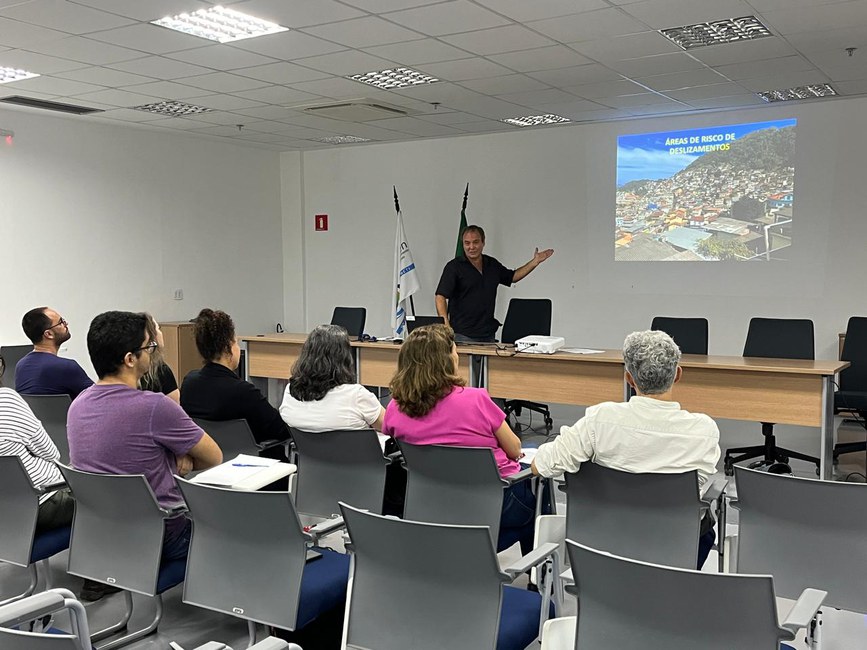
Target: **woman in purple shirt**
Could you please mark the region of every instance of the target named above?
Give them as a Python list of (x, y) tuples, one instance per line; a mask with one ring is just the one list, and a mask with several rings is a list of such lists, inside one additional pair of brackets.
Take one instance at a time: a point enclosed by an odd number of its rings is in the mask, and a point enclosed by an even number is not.
[[(383, 424), (383, 433), (413, 444), (428, 445), (434, 444), (470, 447), (487, 447), (492, 449), (502, 477), (517, 473), (522, 468), (518, 461), (522, 456), (520, 439), (512, 431), (506, 421), (504, 412), (492, 401), (485, 389), (466, 387), (464, 380), (456, 374), (459, 362), (452, 329), (443, 324), (415, 329), (402, 344), (398, 359), (398, 368), (391, 382), (392, 401), (387, 406)], [(532, 550), (536, 501), (528, 481), (522, 481), (505, 489), (499, 542), (515, 537), (515, 529), (519, 529), (522, 553)]]

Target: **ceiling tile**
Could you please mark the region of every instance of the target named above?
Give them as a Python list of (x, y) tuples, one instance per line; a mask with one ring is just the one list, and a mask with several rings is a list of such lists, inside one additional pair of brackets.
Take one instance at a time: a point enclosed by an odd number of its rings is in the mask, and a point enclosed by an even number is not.
[(145, 56), (142, 52), (92, 40), (84, 37), (74, 36), (56, 40), (26, 46), (26, 49), (53, 56), (96, 65), (102, 65), (132, 60)]
[(341, 0), (346, 4), (374, 13), (380, 13), (405, 9), (431, 4), (438, 0)]
[(388, 118), (381, 120), (371, 121), (371, 124), (379, 127), (424, 137), (437, 136), (453, 135), (457, 133), (454, 127), (433, 123), (411, 117), (401, 117), (399, 118)]
[(236, 113), (227, 111), (214, 111), (212, 112), (197, 114), (195, 119), (208, 123), (218, 125), (232, 125), (237, 133), (237, 124), (243, 124), (245, 121), (242, 116)]
[(845, 52), (836, 49), (829, 52), (816, 53), (809, 56), (809, 60), (832, 79), (837, 80), (849, 80), (867, 77), (867, 65), (863, 56), (850, 56)]
[(684, 53), (671, 53), (624, 60), (607, 62), (606, 65), (626, 76), (633, 77), (639, 77), (692, 70), (706, 69), (702, 63)]
[(179, 78), (177, 82), (215, 92), (220, 92), (233, 93), (238, 91), (251, 90), (269, 85), (265, 82), (225, 72), (214, 72), (208, 74)]
[(682, 49), (656, 31), (646, 31), (638, 33), (603, 39), (590, 40), (572, 44), (571, 47), (583, 55), (603, 63), (614, 61), (668, 53), (681, 53)]
[(643, 93), (603, 98), (599, 100), (599, 103), (611, 108), (623, 109), (658, 104), (663, 102), (667, 99), (656, 93), (647, 92)]
[(147, 104), (159, 99), (149, 95), (144, 95), (116, 89), (110, 89), (79, 95), (78, 98), (82, 100), (89, 100), (120, 107), (132, 107)]
[(191, 12), (211, 6), (210, 3), (193, 0), (148, 0), (144, 2), (140, 0), (74, 0), (75, 4), (83, 5), (107, 11), (111, 13), (141, 21), (152, 21), (168, 15), (174, 15), (184, 12)]
[(343, 46), (296, 31), (288, 31), (235, 42), (232, 47), (243, 49), (281, 60), (292, 61), (302, 57), (310, 57), (338, 51), (345, 49)]
[(156, 78), (169, 80), (183, 77), (208, 73), (212, 71), (202, 67), (163, 57), (150, 56), (135, 60), (112, 64), (107, 67), (124, 71)]
[(127, 91), (154, 96), (166, 99), (175, 99), (180, 100), (192, 98), (197, 98), (209, 94), (208, 90), (169, 81), (158, 81), (150, 83), (126, 86), (123, 89)]
[(483, 94), (492, 95), (500, 95), (511, 93), (538, 91), (549, 89), (548, 85), (530, 77), (518, 74), (512, 74), (485, 79), (469, 80), (461, 83), (462, 86)]
[(749, 5), (742, 0), (714, 0), (710, 2), (699, 2), (695, 0), (646, 0), (623, 6), (622, 9), (637, 19), (654, 29), (658, 29), (688, 25), (704, 22), (750, 15), (755, 13)]
[(477, 3), (487, 7), (516, 21), (525, 23), (532, 21), (572, 14), (604, 8), (610, 6), (602, 0), (546, 0), (542, 1), (512, 0), (476, 0)]
[(557, 89), (547, 89), (538, 91), (501, 94), (497, 96), (505, 101), (525, 106), (534, 107), (543, 104), (561, 103), (575, 100), (575, 97), (564, 91)]
[(590, 63), (590, 60), (566, 46), (559, 45), (535, 49), (494, 55), (487, 57), (495, 62), (520, 72), (530, 72), (570, 67)]
[(143, 76), (102, 67), (93, 66), (61, 73), (55, 75), (63, 78), (90, 83), (112, 88), (152, 82), (154, 79)]
[(421, 34), (374, 16), (361, 18), (304, 29), (305, 33), (339, 43), (348, 47), (363, 48), (424, 38)]
[[(4, 51), (0, 58), (0, 65), (19, 68), (40, 74), (52, 74), (65, 72), (71, 70), (80, 69), (87, 64), (18, 49)], [(81, 81), (90, 81), (85, 79)]]
[(532, 49), (555, 44), (551, 40), (519, 25), (509, 25), (507, 26), (499, 27), (448, 36), (443, 36), (443, 40), (455, 46), (479, 55), (486, 55)]
[(365, 48), (367, 53), (409, 66), (428, 63), (432, 63), (466, 58), (470, 53), (432, 38)]
[(313, 94), (297, 90), (283, 86), (269, 86), (269, 87), (237, 92), (232, 94), (249, 99), (265, 103), (274, 104), (283, 104), (285, 105), (304, 102), (317, 101), (321, 98)]
[(439, 110), (418, 118), (441, 124), (451, 125), (478, 121), (478, 116), (459, 111), (451, 111)]
[(234, 47), (228, 44), (217, 44), (168, 54), (167, 57), (192, 64), (224, 71), (263, 65), (274, 63), (275, 59)]
[(295, 113), (285, 106), (271, 105), (261, 106), (235, 109), (233, 112), (246, 116), (260, 119), (275, 120), (283, 119), (287, 121), (290, 114)]
[(844, 28), (811, 32), (803, 32), (787, 36), (785, 40), (800, 52), (808, 56), (812, 53), (831, 50), (836, 48), (841, 49), (852, 46), (867, 49), (867, 23)]
[(619, 9), (613, 8), (608, 8), (590, 12), (539, 21), (529, 22), (527, 26), (563, 43), (569, 43), (588, 40), (593, 40), (646, 31), (647, 27), (640, 22), (629, 16)]
[(148, 24), (139, 24), (96, 33), (89, 35), (92, 39), (138, 50), (151, 54), (161, 54), (203, 47), (211, 44), (208, 40), (159, 26)]
[(593, 100), (609, 97), (642, 93), (647, 91), (647, 89), (629, 80), (620, 80), (595, 83), (582, 84), (573, 88), (567, 88), (568, 92), (575, 94), (580, 97)]
[(508, 24), (509, 20), (477, 5), (471, 3), (467, 0), (450, 0), (452, 1), (387, 14), (388, 19), (425, 34), (433, 36), (439, 36), (493, 27)]
[(430, 64), (419, 66), (419, 70), (440, 79), (450, 81), (463, 81), (473, 79), (485, 78), (498, 75), (513, 74), (509, 69), (482, 58), (469, 58), (460, 60)]
[(27, 23), (58, 30), (71, 34), (81, 34), (119, 27), (133, 23), (130, 19), (85, 7), (76, 5), (66, 0), (32, 0), (0, 9), (0, 15)]
[(213, 109), (229, 111), (235, 111), (239, 109), (251, 108), (261, 106), (266, 106), (263, 103), (249, 99), (227, 94), (215, 94), (196, 97), (196, 103)]
[(700, 109), (723, 108), (731, 108), (762, 105), (767, 104), (762, 99), (752, 93), (751, 95), (738, 95), (690, 101), (689, 104), (694, 107)]
[(579, 84), (618, 80), (622, 78), (620, 74), (611, 69), (596, 63), (592, 63), (573, 67), (528, 73), (528, 75), (552, 86), (558, 87), (575, 86)]
[(747, 79), (808, 70), (813, 70), (814, 66), (804, 58), (798, 55), (720, 66), (713, 68), (729, 79), (737, 81)]
[(272, 21), (289, 28), (297, 28), (356, 18), (365, 15), (361, 11), (332, 0), (248, 0), (233, 8), (266, 20)]
[(481, 117), (496, 119), (501, 119), (506, 117), (523, 115), (527, 115), (527, 107), (504, 101), (498, 98), (476, 95), (475, 97), (471, 96), (467, 96), (463, 98), (457, 98), (450, 102), (448, 106), (454, 109), (478, 115)]
[(68, 36), (66, 33), (0, 17), (0, 37), (4, 46), (15, 48), (19, 47), (32, 51), (39, 51), (32, 46), (62, 39)]
[(590, 110), (603, 110), (607, 108), (601, 104), (587, 100), (573, 98), (569, 101), (540, 105), (539, 109), (545, 113), (551, 113), (571, 119)]
[(586, 111), (573, 115), (572, 118), (573, 122), (582, 122), (601, 121), (621, 119), (629, 116), (626, 112), (620, 109), (603, 109), (599, 110), (592, 110)]
[(276, 84), (291, 84), (325, 78), (329, 74), (294, 64), (285, 62), (280, 62), (235, 70), (235, 74)]
[(796, 50), (782, 38), (764, 38), (735, 44), (728, 44), (697, 48), (690, 51), (690, 55), (711, 66), (715, 66), (739, 63), (757, 60), (781, 57), (796, 54)]
[(830, 79), (824, 74), (817, 70), (809, 70), (805, 71), (785, 73), (772, 75), (739, 81), (739, 84), (750, 91), (757, 92), (779, 89), (783, 89), (797, 86), (830, 82)]
[(488, 133), (511, 131), (515, 130), (519, 127), (504, 123), (498, 120), (484, 120), (468, 123), (458, 124), (454, 127), (465, 133), (483, 134)]
[(347, 50), (345, 51), (297, 60), (299, 64), (317, 70), (340, 76), (365, 73), (395, 67), (393, 62), (355, 50)]
[(867, 93), (867, 79), (863, 79), (859, 80), (847, 81), (840, 82), (835, 84), (835, 88), (844, 95), (850, 95), (863, 94)]
[(699, 85), (687, 88), (665, 92), (666, 95), (674, 99), (690, 103), (694, 100), (704, 99), (742, 94), (746, 92), (744, 88), (733, 82), (725, 82), (706, 85)]
[(867, 25), (867, 4), (861, 0), (818, 5), (793, 9), (787, 8), (783, 10), (766, 12), (761, 15), (772, 29), (784, 35), (833, 29), (845, 28), (854, 25)]
[(109, 110), (103, 113), (99, 114), (99, 118), (137, 123), (171, 121), (171, 118), (153, 113), (126, 108), (118, 108), (120, 109)]
[(294, 89), (320, 96), (334, 99), (353, 98), (370, 95), (370, 87), (362, 85), (358, 82), (341, 77), (328, 77), (330, 78), (293, 84)]
[(101, 86), (49, 76), (41, 76), (33, 78), (5, 84), (1, 87), (5, 89), (15, 88), (26, 94), (29, 89), (40, 93), (58, 96), (71, 96), (103, 90)]
[(843, 0), (747, 0), (752, 7), (760, 12), (766, 12), (784, 9), (799, 9), (824, 4), (830, 4), (845, 1)]
[(656, 115), (670, 113), (680, 113), (690, 110), (689, 106), (676, 102), (667, 102), (663, 101), (655, 104), (639, 106), (623, 109), (628, 113), (635, 116), (652, 115)]

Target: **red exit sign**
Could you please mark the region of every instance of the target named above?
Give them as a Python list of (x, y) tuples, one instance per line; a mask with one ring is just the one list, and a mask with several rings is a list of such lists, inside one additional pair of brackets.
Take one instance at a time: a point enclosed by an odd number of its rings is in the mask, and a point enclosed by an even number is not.
[(315, 231), (328, 231), (328, 214), (316, 214), (315, 217)]

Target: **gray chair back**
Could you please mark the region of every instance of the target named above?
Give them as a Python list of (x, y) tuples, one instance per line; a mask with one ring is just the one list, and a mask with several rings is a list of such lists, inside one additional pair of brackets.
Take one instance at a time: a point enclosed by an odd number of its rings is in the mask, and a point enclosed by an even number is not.
[[(607, 554), (566, 540), (575, 583), (568, 591), (578, 596), (579, 604), (575, 648), (582, 650), (645, 650), (649, 648), (664, 648), (668, 650), (778, 650), (780, 639), (790, 639), (792, 635), (778, 626), (773, 579), (768, 575), (711, 574), (647, 563)], [(712, 605), (704, 596), (713, 594)]]
[(824, 602), (829, 606), (867, 614), (867, 485), (852, 483), (806, 479), (760, 472), (736, 466), (735, 471), (738, 500), (733, 504), (739, 511), (739, 533), (737, 551), (738, 572), (774, 574), (778, 596), (795, 599), (807, 586), (829, 592)]
[(159, 570), (164, 532), (164, 515), (144, 475), (106, 475), (80, 471), (59, 463), (60, 469), (75, 498), (75, 512), (70, 543), (68, 573), (81, 577), (117, 586), (125, 590), (151, 596), (155, 595)]
[(376, 648), (380, 650), (439, 650), (443, 648), (493, 649), (496, 645), (503, 585), (508, 579), (500, 570), (488, 531), (483, 526), (450, 526), (389, 518), (361, 511), (341, 503), (341, 508), (354, 551), (353, 571), (348, 599), (347, 648)]
[(6, 562), (24, 567), (29, 566), (38, 512), (38, 492), (33, 486), (22, 462), (18, 456), (0, 456), (0, 531), (0, 561)]
[(186, 603), (264, 624), (287, 629), (295, 628), (306, 550), (302, 529), (288, 492), (258, 492), (238, 491), (192, 483), (176, 476), (193, 522), (193, 531), (187, 565), (183, 599)]
[(260, 449), (256, 443), (248, 423), (245, 419), (236, 419), (221, 421), (217, 421), (194, 417), (193, 421), (209, 435), (218, 445), (222, 451), (224, 460), (228, 461), (240, 454), (257, 456)]
[(503, 502), (503, 490), (505, 483), (501, 480), (492, 449), (445, 446), (441, 445), (417, 445), (399, 442), (407, 467), (407, 481), (404, 511), (404, 518), (411, 520), (447, 524), (479, 525), (488, 527), (494, 544), (498, 541)]
[[(67, 589), (52, 589), (0, 606), (0, 648), (19, 650), (91, 650), (87, 617), (84, 608)], [(60, 634), (51, 634), (27, 631), (26, 623), (60, 611), (68, 611), (72, 628), (72, 632)], [(23, 626), (25, 630), (9, 628), (12, 626)]]
[(384, 457), (375, 432), (371, 430), (340, 430), (316, 433), (289, 428), (298, 453), (298, 468), (295, 491), (295, 505), (298, 511), (307, 515), (329, 517), (339, 512), (338, 501), (344, 501), (357, 507), (378, 513), (382, 513), (387, 461)]
[(14, 389), (16, 388), (16, 367), (18, 362), (27, 354), (33, 350), (33, 344), (26, 344), (28, 345), (0, 346), (0, 355), (4, 360), (6, 369), (2, 378), (5, 386)]
[(580, 543), (625, 557), (682, 568), (696, 568), (701, 514), (701, 503), (698, 496), (698, 480), (696, 471), (679, 474), (634, 474), (608, 468), (592, 463), (583, 463), (579, 472), (566, 474), (567, 513), (566, 537)]
[(36, 417), (40, 420), (45, 430), (60, 452), (60, 462), (69, 463), (69, 448), (67, 436), (67, 415), (71, 402), (69, 395), (25, 395), (21, 396), (28, 404)]

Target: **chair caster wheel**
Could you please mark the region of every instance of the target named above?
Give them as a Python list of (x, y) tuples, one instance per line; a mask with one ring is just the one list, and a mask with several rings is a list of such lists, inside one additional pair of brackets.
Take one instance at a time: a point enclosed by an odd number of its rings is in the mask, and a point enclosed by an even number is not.
[(545, 427), (548, 432), (552, 431), (553, 425), (553, 419), (549, 417), (545, 419)]

